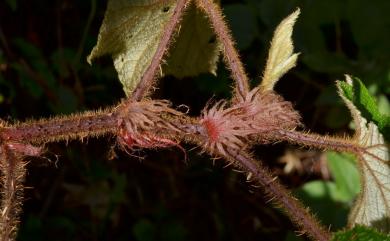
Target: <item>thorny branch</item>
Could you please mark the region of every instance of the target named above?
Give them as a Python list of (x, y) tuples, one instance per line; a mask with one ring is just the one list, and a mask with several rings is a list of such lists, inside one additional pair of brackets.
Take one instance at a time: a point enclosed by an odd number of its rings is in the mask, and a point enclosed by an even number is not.
[(169, 102), (164, 100), (142, 100), (153, 83), (154, 79), (187, 5), (190, 0), (178, 0), (173, 16), (165, 29), (164, 34), (153, 59), (132, 96), (115, 107), (96, 112), (88, 112), (67, 116), (10, 125), (6, 123), (0, 123), (0, 150), (3, 191), (0, 222), (1, 227), (0, 234), (2, 241), (13, 239), (17, 225), (17, 216), (21, 203), (19, 199), (23, 189), (24, 165), (23, 158), (27, 156), (39, 156), (43, 154), (42, 148), (33, 146), (62, 140), (87, 138), (107, 134), (116, 136), (120, 147), (127, 151), (135, 147), (148, 148), (161, 148), (179, 145), (183, 141), (196, 144), (212, 156), (222, 157), (229, 163), (238, 167), (252, 177), (264, 190), (274, 202), (285, 210), (289, 216), (307, 235), (315, 240), (327, 241), (332, 235), (270, 174), (268, 170), (249, 154), (252, 143), (274, 143), (282, 140), (323, 149), (330, 149), (358, 154), (365, 150), (355, 143), (339, 138), (332, 138), (295, 131), (297, 127), (301, 126), (299, 114), (294, 110), (291, 104), (275, 93), (257, 88), (249, 91), (249, 83), (218, 5), (206, 0), (196, 0), (195, 4), (206, 12), (224, 49), (225, 61), (231, 69), (233, 78), (236, 82), (234, 97), (232, 101), (221, 101), (210, 107), (206, 107), (199, 118), (193, 118), (170, 107)]

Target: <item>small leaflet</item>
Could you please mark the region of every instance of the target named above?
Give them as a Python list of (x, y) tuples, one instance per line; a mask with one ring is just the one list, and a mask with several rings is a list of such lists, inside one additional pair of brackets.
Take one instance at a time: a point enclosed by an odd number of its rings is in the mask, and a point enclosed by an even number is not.
[(293, 53), (294, 49), (292, 38), (292, 33), (295, 22), (300, 13), (300, 9), (298, 9), (282, 21), (275, 30), (273, 38), (271, 44), (265, 70), (263, 76), (261, 84), (261, 89), (266, 90), (273, 90), (274, 86), (281, 77), (288, 71), (296, 65), (297, 58), (300, 53)]

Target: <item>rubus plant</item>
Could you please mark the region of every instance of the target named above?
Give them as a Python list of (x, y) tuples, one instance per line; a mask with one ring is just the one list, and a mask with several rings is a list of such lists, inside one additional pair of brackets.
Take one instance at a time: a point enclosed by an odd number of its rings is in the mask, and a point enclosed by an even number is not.
[[(356, 126), (356, 134), (352, 137), (339, 137), (314, 134), (304, 129), (299, 113), (293, 109), (293, 105), (272, 90), (281, 77), (296, 64), (298, 54), (293, 52), (292, 34), (293, 26), (299, 14), (299, 9), (282, 21), (275, 31), (265, 68), (260, 85), (252, 89), (235, 45), (218, 5), (210, 0), (136, 0), (132, 1), (110, 0), (99, 35), (97, 44), (88, 58), (89, 62), (100, 55), (111, 54), (121, 82), (127, 95), (125, 100), (113, 107), (98, 111), (92, 111), (71, 115), (13, 124), (2, 121), (0, 132), (0, 148), (2, 180), (2, 192), (0, 220), (0, 240), (15, 240), (22, 204), (25, 169), (25, 156), (44, 156), (46, 143), (74, 139), (83, 139), (110, 133), (116, 137), (119, 148), (129, 152), (136, 148), (163, 148), (175, 146), (180, 147), (180, 141), (194, 144), (213, 157), (222, 159), (246, 173), (249, 181), (259, 185), (273, 203), (283, 209), (300, 231), (314, 240), (331, 240), (333, 235), (327, 228), (321, 225), (305, 206), (291, 194), (265, 166), (252, 155), (251, 148), (256, 144), (268, 144), (284, 141), (308, 147), (352, 153), (357, 157), (362, 183), (362, 190), (349, 216), (349, 228), (357, 226), (357, 233), (366, 232), (360, 225), (371, 226), (384, 233), (390, 232), (390, 189), (389, 184), (390, 176), (388, 148), (381, 133), (388, 137), (389, 118), (379, 113), (375, 108), (375, 103), (359, 80), (346, 75), (346, 82), (338, 81), (337, 86), (341, 97), (351, 112)], [(224, 61), (230, 70), (234, 85), (232, 98), (207, 105), (199, 117), (190, 117), (185, 113), (172, 108), (168, 100), (154, 100), (148, 97), (159, 75), (172, 74), (181, 77), (207, 71), (214, 72), (219, 52), (223, 54)], [(180, 47), (191, 41), (199, 42), (191, 53), (183, 52)], [(200, 28), (196, 41), (186, 35), (194, 24)], [(334, 240), (346, 240), (342, 234), (336, 234)], [(183, 64), (182, 59), (186, 59), (190, 64)], [(194, 53), (203, 52), (197, 58)], [(213, 42), (213, 31), (217, 38)], [(345, 235), (351, 235), (349, 230)]]

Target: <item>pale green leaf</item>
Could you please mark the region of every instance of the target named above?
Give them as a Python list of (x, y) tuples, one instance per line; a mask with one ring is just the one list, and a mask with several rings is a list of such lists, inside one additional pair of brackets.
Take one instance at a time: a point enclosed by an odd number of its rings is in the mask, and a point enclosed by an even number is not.
[[(131, 94), (152, 60), (162, 36), (165, 27), (169, 21), (174, 11), (176, 4), (176, 0), (109, 0), (108, 5), (102, 25), (100, 29), (97, 43), (91, 52), (87, 59), (89, 63), (97, 57), (104, 55), (112, 55), (119, 79), (123, 86), (124, 90), (127, 95)], [(169, 57), (165, 62), (169, 64), (163, 66), (164, 74), (170, 74), (180, 78), (187, 76), (193, 76), (200, 73), (209, 72), (215, 73), (220, 48), (218, 43), (215, 39), (214, 35), (208, 24), (207, 20), (195, 7), (191, 6), (184, 18), (179, 31), (178, 39), (171, 48)]]
[(128, 96), (133, 91), (145, 71), (150, 64), (156, 51), (165, 26), (172, 15), (176, 2), (175, 0), (164, 1), (160, 0), (109, 0), (104, 19), (99, 32), (97, 44), (93, 49), (87, 59), (89, 63), (95, 58), (104, 55), (111, 54), (113, 58), (115, 67), (118, 73), (118, 77), (122, 84), (125, 92)]
[(338, 229), (345, 226), (347, 222), (347, 217), (349, 208), (346, 200), (346, 196), (343, 189), (342, 191), (336, 182), (316, 180), (314, 181), (310, 181), (306, 183), (301, 187), (294, 192), (297, 198), (298, 198), (302, 201), (304, 205), (308, 206), (313, 213), (321, 220), (324, 225), (332, 225), (332, 229)]
[[(390, 178), (389, 155), (389, 150), (385, 144), (384, 139), (377, 126), (371, 122), (367, 123), (367, 119), (363, 118), (360, 112), (352, 102), (345, 96), (342, 88), (340, 82), (338, 84), (339, 92), (344, 101), (351, 112), (356, 126), (356, 139), (360, 146), (366, 148), (366, 152), (360, 155), (359, 166), (362, 182), (361, 192), (351, 211), (349, 219), (349, 225), (353, 226), (359, 224), (374, 227), (381, 231), (386, 232), (390, 232)], [(353, 87), (353, 83), (351, 78), (347, 75), (347, 83)]]
[(277, 28), (274, 33), (270, 48), (265, 70), (263, 76), (261, 84), (261, 88), (264, 90), (272, 90), (277, 81), (289, 70), (295, 66), (297, 61), (298, 53), (293, 54), (294, 46), (293, 48), (292, 33), (294, 24), (301, 10), (298, 9), (282, 21)]
[(344, 153), (328, 152), (327, 155), (328, 165), (331, 172), (337, 188), (340, 194), (339, 199), (344, 202), (349, 202), (353, 200), (360, 191), (360, 180), (359, 173), (357, 169), (355, 161), (353, 156)]
[(163, 66), (163, 73), (166, 75), (172, 75), (179, 78), (195, 76), (201, 73), (209, 73), (216, 74), (217, 64), (221, 48), (221, 44), (217, 39), (215, 34), (208, 20), (202, 11), (196, 8), (193, 3), (188, 9), (181, 24), (179, 35), (177, 39), (169, 51), (169, 56), (167, 60), (167, 64)]

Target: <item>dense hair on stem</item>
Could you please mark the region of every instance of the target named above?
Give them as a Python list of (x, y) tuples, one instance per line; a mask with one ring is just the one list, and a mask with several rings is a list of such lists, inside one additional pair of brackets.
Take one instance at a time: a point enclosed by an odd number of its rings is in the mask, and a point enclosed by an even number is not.
[(195, 0), (198, 7), (202, 9), (205, 12), (209, 19), (220, 42), (221, 42), (223, 46), (223, 50), (224, 60), (231, 72), (232, 77), (235, 82), (235, 92), (233, 96), (239, 101), (243, 101), (245, 97), (249, 91), (249, 81), (244, 69), (243, 65), (239, 57), (238, 51), (236, 50), (234, 42), (232, 37), (223, 17), (221, 10), (217, 4), (215, 4), (213, 0)]
[(230, 148), (225, 151), (226, 155), (225, 158), (230, 161), (239, 168), (245, 171), (253, 178), (255, 182), (259, 183), (264, 191), (275, 204), (283, 209), (294, 223), (296, 223), (302, 230), (302, 232), (306, 233), (315, 240), (322, 241), (330, 240), (331, 236), (328, 230), (327, 230), (317, 221), (315, 217), (310, 214), (309, 210), (304, 208), (302, 204), (294, 198), (288, 190), (280, 184), (278, 180), (270, 174), (266, 167), (262, 166), (260, 162), (254, 160), (249, 154), (237, 149), (235, 150)]
[(0, 240), (5, 241), (14, 240), (16, 236), (16, 232), (19, 224), (19, 214), (21, 210), (23, 194), (23, 183), (25, 175), (25, 164), (22, 160), (21, 153), (16, 153), (18, 152), (12, 149), (14, 148), (13, 144), (2, 145), (0, 152), (1, 185), (2, 189), (0, 221)]

